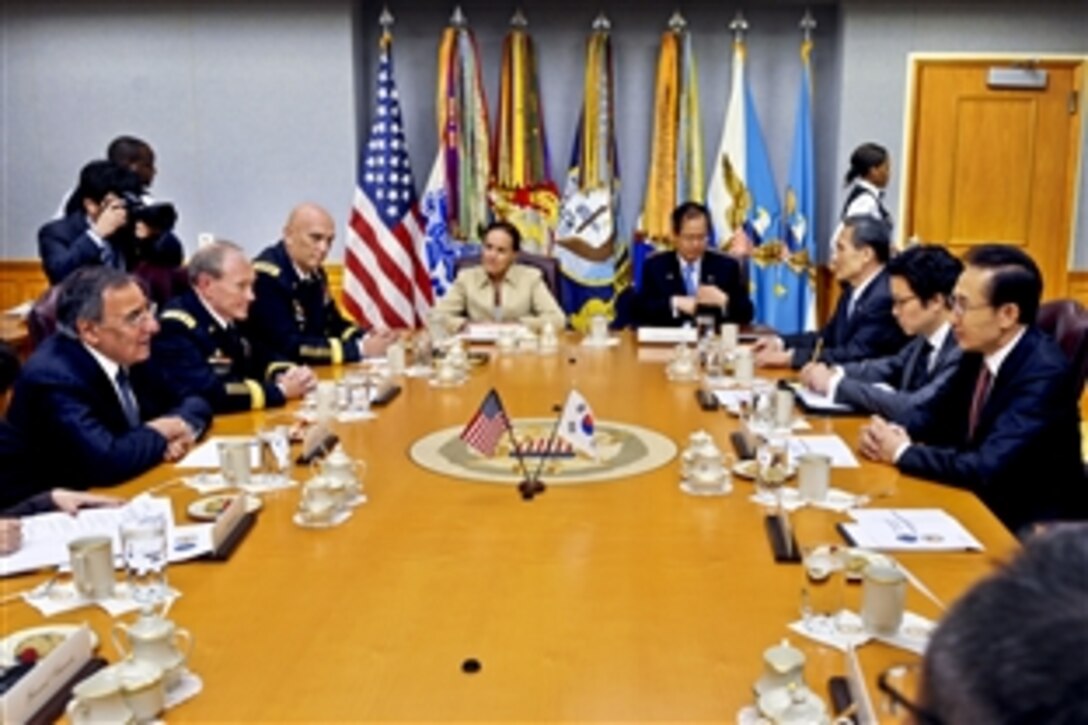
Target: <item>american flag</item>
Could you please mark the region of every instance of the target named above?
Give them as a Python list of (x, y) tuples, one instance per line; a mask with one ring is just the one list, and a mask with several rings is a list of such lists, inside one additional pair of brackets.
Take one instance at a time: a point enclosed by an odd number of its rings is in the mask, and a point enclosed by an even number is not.
[(492, 456), (503, 433), (510, 429), (510, 424), (501, 401), (496, 391), (492, 389), (483, 400), (479, 408), (462, 432), (460, 438), (469, 446), (486, 456)]
[(381, 38), (375, 113), (366, 145), (361, 154), (357, 183), (348, 229), (345, 256), (344, 305), (361, 324), (368, 327), (415, 328), (423, 321), (434, 300), (428, 272), (420, 257), (424, 233), (406, 146), (391, 54), (392, 36), (386, 31)]

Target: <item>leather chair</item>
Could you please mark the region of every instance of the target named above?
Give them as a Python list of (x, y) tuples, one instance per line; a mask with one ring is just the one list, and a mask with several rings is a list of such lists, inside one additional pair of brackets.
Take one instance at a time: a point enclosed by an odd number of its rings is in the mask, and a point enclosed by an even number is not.
[(35, 348), (56, 330), (56, 307), (60, 289), (60, 285), (53, 285), (40, 295), (35, 301), (27, 317), (27, 328), (31, 343), (31, 347)]
[(1037, 326), (1055, 340), (1069, 359), (1081, 391), (1088, 374), (1088, 310), (1074, 299), (1059, 299), (1044, 303), (1040, 306), (1036, 320)]
[[(515, 258), (516, 263), (534, 267), (540, 270), (545, 281), (556, 300), (560, 300), (559, 277), (559, 269), (558, 260), (553, 257), (523, 251), (519, 251)], [(465, 256), (458, 258), (455, 264), (455, 271), (459, 273), (461, 269), (479, 265), (481, 261), (480, 253), (470, 256)]]

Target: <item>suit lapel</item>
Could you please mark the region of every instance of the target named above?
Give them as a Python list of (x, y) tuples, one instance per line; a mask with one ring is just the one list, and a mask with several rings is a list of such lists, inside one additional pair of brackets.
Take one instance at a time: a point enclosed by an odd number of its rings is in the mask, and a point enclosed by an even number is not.
[(92, 355), (86, 350), (81, 342), (58, 335), (57, 340), (69, 348), (67, 355), (77, 369), (77, 377), (89, 383), (97, 400), (95, 407), (107, 420), (110, 427), (115, 430), (127, 430), (129, 426), (113, 383)]

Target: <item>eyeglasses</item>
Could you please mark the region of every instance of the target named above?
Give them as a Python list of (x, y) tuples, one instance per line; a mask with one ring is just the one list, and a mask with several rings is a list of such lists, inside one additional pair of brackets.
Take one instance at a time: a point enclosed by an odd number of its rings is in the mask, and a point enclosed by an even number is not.
[(961, 315), (973, 310), (982, 309), (991, 307), (990, 303), (969, 304), (967, 298), (963, 295), (953, 295), (950, 300), (950, 308), (953, 313)]
[(900, 298), (892, 297), (892, 307), (897, 308), (901, 307), (914, 300), (919, 298), (915, 295), (908, 295), (910, 296), (898, 297)]
[(143, 307), (131, 311), (121, 318), (121, 324), (127, 327), (137, 328), (156, 317), (157, 307), (156, 303), (149, 303)]
[[(926, 710), (902, 692), (904, 683), (911, 682), (916, 684), (920, 681), (921, 669), (921, 663), (894, 665), (880, 673), (877, 679), (878, 688), (886, 697), (884, 708), (889, 715), (899, 716), (898, 708), (901, 708), (911, 715), (914, 721), (920, 725), (945, 725), (941, 718)], [(912, 689), (917, 690), (916, 686)]]

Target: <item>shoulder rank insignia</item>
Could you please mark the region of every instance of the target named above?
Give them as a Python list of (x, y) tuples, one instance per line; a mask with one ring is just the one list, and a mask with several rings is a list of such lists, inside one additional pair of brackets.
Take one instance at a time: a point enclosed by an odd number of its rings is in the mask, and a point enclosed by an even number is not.
[(161, 316), (161, 320), (177, 320), (189, 329), (196, 329), (197, 323), (193, 316), (184, 310), (174, 309), (170, 309), (163, 312)]
[(253, 267), (257, 272), (266, 274), (277, 278), (281, 273), (281, 269), (276, 265), (274, 263), (263, 260), (258, 260), (253, 263)]

